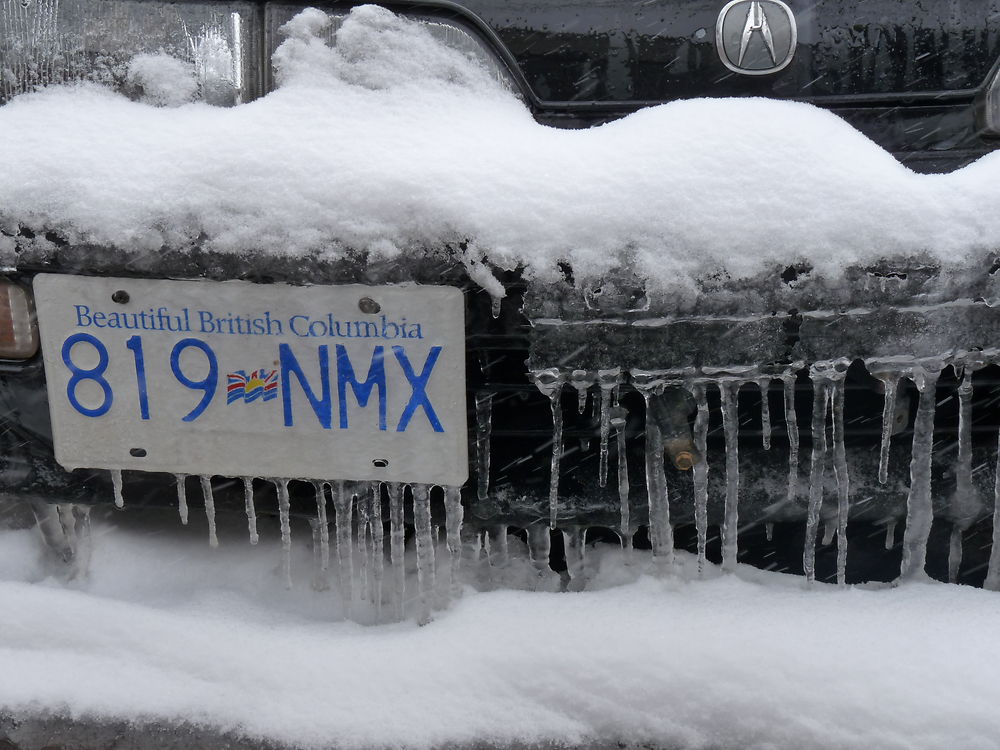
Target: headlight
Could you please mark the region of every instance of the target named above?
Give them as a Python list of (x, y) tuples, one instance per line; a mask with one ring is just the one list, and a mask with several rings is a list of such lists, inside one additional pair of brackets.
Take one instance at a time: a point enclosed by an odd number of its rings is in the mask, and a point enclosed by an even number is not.
[[(257, 98), (274, 86), (270, 56), (283, 39), (277, 29), (307, 5), (236, 2), (164, 2), (160, 0), (0, 0), (0, 104), (15, 95), (47, 84), (86, 79), (108, 85), (134, 97), (160, 104), (179, 104), (192, 100), (227, 107)], [(511, 91), (519, 90), (509, 70), (472, 27), (455, 18), (416, 14), (403, 14), (423, 24), (439, 40), (478, 61)], [(348, 10), (329, 11), (331, 40)]]

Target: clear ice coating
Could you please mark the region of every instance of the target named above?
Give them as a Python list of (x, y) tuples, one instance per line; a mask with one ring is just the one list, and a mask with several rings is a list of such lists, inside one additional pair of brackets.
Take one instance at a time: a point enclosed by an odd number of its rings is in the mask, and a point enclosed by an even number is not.
[(249, 535), (250, 545), (257, 545), (259, 538), (255, 506), (254, 500), (253, 477), (242, 477), (244, 491), (245, 509), (248, 521)]
[(896, 398), (901, 375), (897, 372), (886, 371), (888, 372), (873, 372), (872, 374), (881, 381), (884, 389), (884, 397), (878, 478), (881, 484), (886, 484), (888, 477), (888, 460), (892, 434), (894, 430), (894, 423), (896, 408)]
[(404, 498), (405, 486), (399, 483), (393, 483), (388, 486), (389, 500), (390, 544), (390, 560), (393, 576), (393, 606), (397, 620), (402, 620), (404, 616), (405, 586), (405, 536), (404, 513)]
[(837, 536), (837, 577), (838, 585), (845, 586), (848, 548), (847, 529), (850, 506), (850, 486), (846, 455), (844, 413), (846, 368), (831, 375), (831, 384), (833, 454), (833, 467), (837, 489), (838, 507), (836, 532)]
[(926, 559), (927, 544), (933, 520), (933, 509), (931, 491), (931, 471), (936, 394), (936, 386), (940, 371), (939, 367), (925, 368), (916, 365), (913, 369), (913, 379), (919, 393), (918, 407), (914, 424), (910, 468), (910, 489), (907, 501), (907, 508), (900, 579), (905, 580), (923, 576)]
[(123, 487), (123, 479), (121, 470), (110, 470), (113, 490), (114, 503), (117, 508), (124, 508)]
[(705, 387), (702, 383), (696, 383), (691, 386), (691, 391), (696, 403), (697, 411), (694, 426), (694, 442), (700, 458), (693, 468), (693, 483), (695, 507), (695, 521), (697, 537), (697, 560), (699, 576), (703, 573), (706, 560), (708, 521), (708, 475), (709, 469), (707, 449), (707, 437), (709, 422), (709, 411)]
[(417, 568), (419, 595), (419, 609), (417, 619), (419, 624), (428, 624), (431, 619), (432, 594), (435, 586), (433, 537), (431, 524), (430, 485), (414, 484), (411, 488), (412, 493), (417, 561)]
[(794, 371), (782, 375), (784, 402), (784, 407), (786, 431), (789, 445), (789, 464), (787, 484), (787, 502), (791, 504), (794, 500), (798, 493), (799, 455), (799, 434), (795, 404), (795, 391), (796, 375)]
[(186, 491), (186, 483), (187, 475), (181, 474), (175, 474), (176, 489), (177, 493), (179, 517), (182, 525), (187, 525), (189, 520), (189, 514)]
[(461, 487), (445, 487), (446, 534), (446, 541), (449, 558), (450, 580), (449, 584), (451, 597), (456, 598), (461, 595), (461, 584), (459, 578), (462, 549), (461, 533), (464, 515), (461, 499)]
[(550, 368), (545, 370), (536, 371), (532, 373), (536, 385), (542, 393), (550, 399), (553, 426), (552, 453), (550, 468), (549, 514), (550, 529), (557, 526), (560, 465), (563, 448), (563, 418), (561, 404), (561, 396), (565, 375), (559, 372), (557, 368)]
[(332, 485), (337, 538), (337, 551), (341, 597), (344, 602), (346, 611), (349, 617), (354, 595), (353, 542), (352, 528), (353, 516), (353, 497), (351, 493), (347, 492), (343, 481), (338, 481)]
[(813, 582), (815, 578), (815, 561), (817, 534), (823, 498), (825, 464), (828, 450), (826, 432), (827, 410), (829, 402), (829, 386), (825, 375), (813, 369), (810, 373), (813, 384), (812, 445), (805, 543), (803, 554), (803, 568), (807, 582)]
[(738, 392), (741, 384), (738, 380), (722, 379), (718, 384), (720, 390), (726, 454), (726, 489), (724, 515), (722, 527), (722, 570), (727, 571), (734, 571), (737, 563), (738, 547), (738, 504), (739, 494), (738, 411), (737, 406)]
[(209, 543), (211, 547), (217, 547), (219, 543), (217, 538), (216, 521), (216, 512), (214, 498), (214, 494), (211, 483), (211, 477), (206, 475), (199, 476), (203, 496), (205, 509), (209, 532)]
[(760, 391), (761, 403), (762, 445), (765, 450), (771, 449), (771, 436), (772, 432), (769, 399), (768, 397), (771, 377), (762, 377), (757, 380), (757, 384)]
[(478, 392), (475, 397), (476, 417), (476, 457), (477, 479), (477, 495), (480, 500), (486, 500), (489, 494), (491, 433), (493, 393), (489, 392)]
[(282, 550), (282, 570), (286, 588), (292, 589), (291, 568), (291, 541), (290, 518), (290, 502), (288, 486), (288, 479), (274, 479), (279, 503), (279, 516)]

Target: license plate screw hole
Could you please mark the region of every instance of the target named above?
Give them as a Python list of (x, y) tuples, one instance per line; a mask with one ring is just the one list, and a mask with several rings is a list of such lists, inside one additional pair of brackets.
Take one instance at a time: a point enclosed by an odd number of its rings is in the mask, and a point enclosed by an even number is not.
[(147, 451), (142, 448), (132, 448), (129, 452), (132, 457), (142, 458), (147, 456)]
[(376, 458), (378, 459), (373, 459), (372, 463), (374, 467), (379, 468), (387, 468), (389, 464), (388, 459), (382, 458)]
[(126, 291), (122, 290), (116, 290), (111, 296), (112, 301), (119, 304), (127, 304), (130, 300), (130, 295)]
[(380, 312), (381, 308), (380, 304), (371, 298), (369, 297), (364, 297), (359, 300), (358, 306), (361, 311), (367, 314), (376, 314)]

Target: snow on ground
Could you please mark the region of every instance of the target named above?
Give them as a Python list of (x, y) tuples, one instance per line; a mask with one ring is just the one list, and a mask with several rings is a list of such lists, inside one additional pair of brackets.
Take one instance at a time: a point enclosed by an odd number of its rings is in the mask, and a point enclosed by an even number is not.
[(97, 524), (89, 578), (67, 585), (46, 574), (32, 531), (0, 531), (0, 708), (24, 715), (48, 711), (80, 718), (193, 723), (306, 747), (431, 747), (446, 743), (649, 742), (664, 748), (1000, 748), (1000, 640), (1000, 598), (994, 593), (953, 585), (919, 583), (878, 590), (822, 585), (806, 591), (801, 578), (743, 568), (734, 576), (711, 571), (706, 580), (696, 581), (691, 558), (683, 555), (675, 575), (652, 575), (645, 558), (625, 568), (617, 551), (589, 550), (595, 589), (581, 594), (505, 590), (477, 593), (472, 587), (428, 626), (401, 623), (367, 627), (342, 620), (337, 592), (309, 589), (311, 553), (300, 534), (295, 550), (296, 586), (283, 590), (277, 528), (264, 524), (259, 548), (246, 544), (244, 519), (222, 516), (222, 547), (209, 550), (201, 518), (186, 528), (125, 511)]
[[(205, 232), (210, 247), (221, 251), (281, 253), (338, 252), (335, 243), (393, 256), (466, 240), (499, 265), (527, 264), (536, 273), (549, 273), (562, 258), (571, 261), (579, 277), (625, 262), (651, 277), (678, 281), (724, 267), (733, 275), (752, 275), (765, 262), (813, 261), (819, 273), (835, 274), (849, 261), (924, 250), (945, 261), (959, 262), (1000, 245), (1000, 153), (950, 175), (916, 175), (834, 115), (804, 104), (753, 99), (683, 101), (644, 110), (618, 121), (580, 132), (537, 125), (524, 105), (475, 64), (390, 12), (369, 6), (355, 10), (338, 31), (336, 48), (322, 41), (325, 15), (308, 10), (289, 25), (289, 37), (274, 56), (280, 87), (262, 99), (226, 110), (195, 103), (167, 109), (139, 103), (92, 85), (58, 87), (18, 97), (0, 110), (0, 218), (7, 224), (55, 227), (72, 238), (156, 251), (164, 243), (179, 246)], [(184, 101), (190, 71), (172, 69), (169, 62), (142, 55), (130, 72), (151, 86), (155, 103)]]

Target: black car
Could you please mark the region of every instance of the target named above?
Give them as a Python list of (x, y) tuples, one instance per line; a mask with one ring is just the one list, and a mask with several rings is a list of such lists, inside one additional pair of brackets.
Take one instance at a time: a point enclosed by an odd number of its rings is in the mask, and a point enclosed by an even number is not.
[[(496, 549), (511, 532), (524, 538), (539, 571), (564, 570), (564, 586), (580, 587), (585, 538), (621, 541), (669, 559), (676, 546), (731, 567), (738, 561), (843, 583), (923, 575), (1000, 588), (1000, 555), (991, 559), (994, 506), (998, 316), (992, 303), (1000, 246), (957, 272), (919, 249), (844, 268), (842, 284), (830, 285), (806, 263), (767, 268), (754, 278), (701, 277), (694, 300), (663, 295), (627, 266), (596, 280), (563, 263), (556, 283), (493, 267), (508, 296), (492, 297), (462, 258), (462, 242), (398, 263), (346, 251), (339, 258), (215, 255), (198, 240), (150, 252), (127, 246), (77, 246), (54, 227), (0, 210), (5, 279), (0, 312), (3, 419), (0, 483), (10, 498), (30, 499), (52, 546), (72, 558), (72, 532), (85, 506), (125, 499), (131, 505), (186, 504), (189, 476), (202, 476), (196, 503), (243, 510), (317, 516), (326, 535), (327, 485), (331, 485), (339, 528), (402, 544), (404, 525), (425, 536), (447, 510), (450, 548), (486, 534)], [(469, 0), (386, 4), (479, 61), (520, 98), (539, 124), (568, 129), (592, 128), (658, 104), (697, 97), (759, 97), (807, 102), (832, 112), (918, 173), (952, 172), (1000, 146), (1000, 4), (890, 0), (665, 0), (650, 3)], [(410, 387), (389, 420), (398, 432), (417, 419), (428, 442), (440, 434), (428, 392), (437, 361), (432, 341), (413, 358), (387, 340), (319, 382), (286, 345), (262, 368), (225, 372), (188, 318), (198, 310), (178, 302), (223, 289), (161, 279), (303, 285), (348, 285), (354, 318), (315, 315), (296, 324), (327, 337), (340, 322), (359, 331), (403, 324), (383, 311), (385, 289), (404, 282), (464, 291), (465, 367), (447, 364), (467, 392), (442, 384), (456, 405), (450, 416), (469, 426), (447, 455), (463, 459), (446, 475), (426, 471), (426, 454), (395, 446), (320, 469), (260, 470), (237, 462), (220, 477), (200, 463), (211, 443), (165, 431), (156, 451), (130, 433), (87, 454), (88, 427), (113, 419), (104, 333), (121, 312), (139, 329), (168, 333), (163, 369), (206, 399), (179, 419), (192, 423), (227, 397), (268, 399), (298, 387), (320, 423), (338, 418), (331, 391), (352, 389), (362, 408), (393, 382)], [(1, 0), (0, 101), (49, 83), (93, 78), (139, 100), (148, 94), (123, 64), (138, 54), (161, 51), (195, 63), (194, 29), (213, 29), (220, 44), (241, 51), (238, 64), (222, 72), (203, 65), (193, 97), (218, 106), (241, 106), (272, 90), (277, 29), (305, 5), (121, 0)], [(139, 394), (128, 403), (148, 420), (141, 340), (124, 340)], [(211, 324), (274, 333), (272, 320), (262, 313)], [(45, 313), (83, 289), (61, 330)], [(356, 356), (331, 338), (319, 358)], [(317, 5), (337, 20), (352, 11), (351, 2)], [(405, 484), (415, 485), (413, 517), (401, 506)], [(35, 315), (36, 301), (47, 351), (43, 366)], [(242, 423), (225, 433), (232, 442), (251, 428)], [(93, 401), (73, 401), (81, 381)]]

